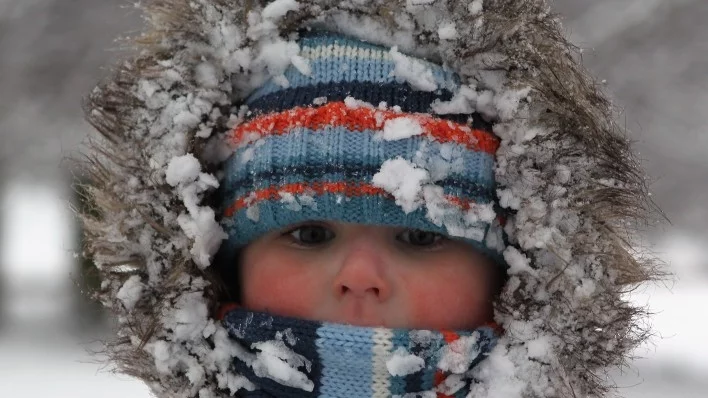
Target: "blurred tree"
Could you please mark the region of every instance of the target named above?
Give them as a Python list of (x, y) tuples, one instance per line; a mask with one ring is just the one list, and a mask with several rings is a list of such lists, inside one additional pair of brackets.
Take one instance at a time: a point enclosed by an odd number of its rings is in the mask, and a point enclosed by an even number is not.
[(96, 328), (106, 326), (108, 320), (102, 305), (94, 298), (95, 294), (100, 288), (101, 281), (98, 270), (91, 258), (83, 255), (83, 249), (85, 242), (82, 230), (82, 224), (77, 214), (88, 210), (89, 214), (96, 215), (90, 198), (85, 189), (85, 179), (81, 177), (75, 177), (71, 184), (72, 192), (72, 203), (76, 217), (74, 233), (76, 245), (75, 263), (74, 268), (76, 273), (74, 278), (76, 295), (75, 306), (81, 322), (80, 327)]

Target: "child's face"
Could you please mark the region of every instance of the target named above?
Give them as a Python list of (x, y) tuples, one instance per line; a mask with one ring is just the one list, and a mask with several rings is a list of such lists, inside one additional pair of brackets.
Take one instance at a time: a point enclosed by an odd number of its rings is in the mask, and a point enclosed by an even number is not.
[(365, 326), (382, 326), (392, 328), (438, 329), (472, 329), (492, 320), (492, 300), (494, 293), (494, 264), (468, 244), (447, 239), (437, 234), (400, 228), (329, 222), (311, 222), (292, 226), (266, 235), (248, 245), (241, 254), (242, 305), (250, 310), (266, 311), (277, 315)]

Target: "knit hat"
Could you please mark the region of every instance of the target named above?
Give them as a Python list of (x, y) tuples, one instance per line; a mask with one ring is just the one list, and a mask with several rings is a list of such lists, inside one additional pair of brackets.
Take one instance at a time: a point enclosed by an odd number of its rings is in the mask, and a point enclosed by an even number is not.
[(301, 51), (282, 75), (276, 76), (250, 94), (245, 103), (248, 107), (245, 120), (234, 128), (227, 138), (234, 151), (225, 164), (225, 177), (222, 186), (222, 223), (230, 238), (224, 244), (228, 250), (236, 250), (270, 231), (308, 220), (329, 220), (353, 223), (402, 227), (438, 233), (470, 242), (483, 252), (497, 258), (504, 247), (502, 230), (495, 209), (494, 156), (499, 144), (489, 125), (477, 114), (444, 113), (462, 84), (458, 75), (444, 67), (399, 53), (395, 47), (391, 49), (330, 32), (309, 31), (302, 33), (299, 42)]

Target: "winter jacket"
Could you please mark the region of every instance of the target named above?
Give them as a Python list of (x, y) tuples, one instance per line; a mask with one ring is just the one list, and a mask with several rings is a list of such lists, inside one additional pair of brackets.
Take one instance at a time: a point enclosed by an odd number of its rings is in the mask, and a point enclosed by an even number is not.
[[(601, 397), (613, 392), (603, 373), (625, 362), (633, 349), (649, 335), (641, 325), (644, 311), (628, 302), (623, 292), (654, 277), (653, 262), (633, 240), (639, 225), (656, 214), (646, 190), (644, 175), (606, 95), (579, 62), (577, 49), (564, 39), (560, 24), (544, 0), (404, 1), (364, 0), (335, 1), (295, 0), (147, 0), (140, 3), (148, 26), (134, 41), (137, 51), (91, 93), (86, 102), (86, 118), (96, 128), (83, 162), (89, 182), (85, 189), (92, 207), (82, 215), (86, 236), (85, 254), (94, 261), (103, 281), (97, 296), (119, 321), (115, 339), (106, 342), (106, 349), (119, 371), (143, 379), (158, 397), (222, 397), (242, 394), (246, 381), (233, 367), (234, 346), (216, 313), (228, 290), (211, 264), (224, 237), (213, 204), (224, 154), (218, 139), (239, 124), (243, 98), (269, 78), (280, 74), (296, 54), (273, 53), (273, 43), (289, 43), (305, 26), (336, 31), (444, 65), (459, 73), (464, 85), (454, 99), (457, 104), (483, 114), (500, 140), (495, 169), (498, 204), (509, 212), (504, 229), (510, 243), (503, 255), (509, 266), (507, 282), (495, 306), (495, 319), (505, 331), (491, 354), (475, 368), (475, 397)], [(199, 161), (186, 178), (170, 179), (170, 160), (190, 154)]]

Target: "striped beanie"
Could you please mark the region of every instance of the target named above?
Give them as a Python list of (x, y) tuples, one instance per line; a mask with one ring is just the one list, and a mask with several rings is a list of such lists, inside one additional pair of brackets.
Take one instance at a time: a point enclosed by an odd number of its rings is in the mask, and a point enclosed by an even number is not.
[(470, 242), (480, 250), (496, 258), (503, 248), (503, 233), (495, 207), (494, 156), (499, 144), (489, 125), (476, 114), (432, 114), (431, 107), (437, 102), (450, 101), (460, 87), (460, 78), (453, 71), (421, 59), (405, 56), (397, 51), (331, 32), (309, 31), (300, 35), (300, 58), (284, 72), (251, 93), (244, 103), (248, 106), (247, 118), (227, 135), (227, 141), (234, 151), (224, 165), (225, 176), (222, 186), (222, 223), (229, 236), (226, 248), (235, 250), (271, 231), (309, 220), (327, 220), (363, 224), (402, 227), (438, 233)]

